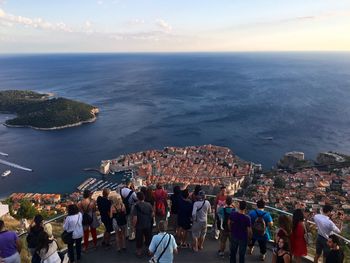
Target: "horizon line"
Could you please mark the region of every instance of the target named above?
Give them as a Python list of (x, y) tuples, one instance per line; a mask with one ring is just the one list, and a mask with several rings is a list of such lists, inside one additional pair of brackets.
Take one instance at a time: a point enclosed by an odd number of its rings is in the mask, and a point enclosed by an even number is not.
[(215, 54), (219, 53), (223, 54), (234, 53), (350, 53), (350, 50), (261, 50), (251, 51), (249, 50), (245, 51), (240, 51), (93, 51), (89, 52), (69, 51), (37, 52), (12, 52), (6, 53), (0, 52), (0, 56), (13, 55), (48, 55), (83, 54), (102, 54), (100, 55), (107, 54)]

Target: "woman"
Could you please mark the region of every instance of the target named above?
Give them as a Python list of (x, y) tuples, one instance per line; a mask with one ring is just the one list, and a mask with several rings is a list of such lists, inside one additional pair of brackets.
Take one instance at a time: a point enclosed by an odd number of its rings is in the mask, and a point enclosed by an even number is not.
[(4, 221), (0, 220), (0, 262), (9, 263), (20, 263), (21, 261), (20, 257), (21, 247), (21, 243), (18, 237), (15, 232), (5, 230), (5, 226)]
[(77, 257), (78, 262), (81, 258), (81, 244), (83, 235), (82, 216), (77, 205), (72, 204), (68, 206), (68, 215), (65, 220), (63, 228), (66, 232), (72, 233), (72, 239), (73, 239), (72, 243), (68, 244), (68, 254), (70, 262), (73, 263), (75, 258), (74, 251), (74, 244), (75, 244), (76, 251)]
[(304, 221), (304, 217), (303, 213), (301, 209), (296, 209), (293, 213), (293, 225), (291, 237), (291, 251), (296, 263), (300, 263), (302, 258), (302, 257), (307, 255), (307, 244), (305, 239), (306, 233)]
[(115, 231), (116, 235), (116, 239), (117, 251), (121, 253), (121, 249), (126, 250), (125, 237), (126, 239), (126, 231), (127, 225), (126, 210), (125, 206), (123, 203), (122, 199), (119, 195), (115, 195), (111, 197), (112, 204), (110, 212), (110, 217), (112, 218), (113, 222), (113, 227)]
[(58, 246), (56, 240), (52, 239), (50, 239), (49, 235), (45, 232), (44, 231), (40, 233), (38, 241), (38, 245), (36, 251), (36, 252), (39, 256), (41, 259), (41, 263), (61, 263), (61, 258), (59, 257), (58, 250)]
[(288, 242), (289, 241), (284, 238), (279, 238), (278, 242), (277, 243), (277, 247), (273, 252), (273, 256), (272, 263), (290, 263), (291, 261), (291, 257), (289, 251)]
[(38, 243), (39, 236), (44, 230), (43, 221), (43, 217), (40, 215), (36, 215), (33, 220), (32, 224), (30, 226), (27, 237), (26, 238), (28, 249), (32, 257), (31, 263), (40, 263), (40, 259), (37, 253), (35, 253)]
[(83, 200), (79, 202), (78, 206), (82, 214), (83, 219), (84, 239), (84, 250), (85, 252), (88, 248), (89, 244), (89, 232), (91, 232), (92, 240), (93, 238), (93, 242), (95, 249), (97, 246), (97, 234), (96, 230), (99, 226), (99, 222), (96, 215), (97, 207), (96, 202), (91, 197), (91, 193), (89, 190), (85, 190), (83, 194)]
[(288, 242), (289, 248), (290, 246), (290, 239), (292, 223), (291, 218), (288, 216), (283, 214), (281, 215), (280, 215), (278, 219), (278, 223), (279, 227), (277, 231), (276, 230), (275, 241), (276, 245), (277, 245), (280, 238), (282, 238)]

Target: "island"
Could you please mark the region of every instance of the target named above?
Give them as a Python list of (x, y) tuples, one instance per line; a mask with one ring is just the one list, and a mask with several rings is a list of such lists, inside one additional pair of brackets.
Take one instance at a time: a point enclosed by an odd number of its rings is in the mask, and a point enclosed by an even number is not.
[(96, 120), (99, 109), (91, 105), (81, 102), (65, 98), (52, 96), (54, 94), (43, 94), (27, 90), (7, 90), (3, 91), (0, 91), (0, 113), (9, 113), (18, 115), (14, 118), (8, 120), (3, 124), (8, 127), (28, 127), (41, 130), (54, 130), (77, 126), (86, 123), (94, 122)]

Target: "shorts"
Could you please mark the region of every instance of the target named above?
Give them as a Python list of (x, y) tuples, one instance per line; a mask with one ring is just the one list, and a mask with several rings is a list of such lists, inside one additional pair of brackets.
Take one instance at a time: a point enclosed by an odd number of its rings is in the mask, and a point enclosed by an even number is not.
[(220, 240), (222, 243), (226, 243), (227, 241), (228, 238), (230, 242), (231, 238), (231, 234), (230, 231), (222, 230), (220, 232)]
[(136, 237), (135, 235), (136, 243), (136, 248), (140, 249), (141, 248), (142, 248), (145, 243), (146, 248), (147, 247), (148, 247), (151, 241), (152, 236), (151, 229), (152, 228), (137, 228), (136, 231)]
[(206, 236), (207, 230), (207, 222), (203, 222), (199, 221), (198, 222), (194, 222), (192, 226), (192, 237), (195, 238), (200, 238), (200, 237), (204, 238)]
[(102, 220), (101, 218), (101, 220), (105, 227), (106, 232), (110, 233), (113, 232), (113, 228), (112, 219), (104, 219)]
[(321, 256), (323, 251), (323, 257), (327, 257), (328, 253), (329, 255), (330, 250), (329, 246), (327, 244), (327, 239), (320, 235), (318, 235), (316, 241), (316, 254)]

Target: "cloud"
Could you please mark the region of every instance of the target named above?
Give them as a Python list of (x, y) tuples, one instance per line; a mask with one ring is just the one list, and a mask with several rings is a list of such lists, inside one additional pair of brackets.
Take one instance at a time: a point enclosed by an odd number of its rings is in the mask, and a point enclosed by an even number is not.
[(96, 3), (99, 5), (103, 5), (104, 2), (102, 0), (98, 0)]
[(143, 25), (145, 24), (145, 20), (136, 18), (134, 19), (133, 19), (127, 22), (128, 25), (132, 26)]
[(55, 31), (69, 32), (73, 32), (73, 29), (64, 23), (62, 22), (53, 23), (46, 21), (41, 18), (30, 18), (22, 16), (18, 16), (11, 14), (6, 13), (4, 10), (0, 9), (0, 22), (2, 26), (6, 26), (21, 25), (25, 27), (29, 27), (46, 30)]
[(170, 32), (172, 31), (172, 27), (164, 20), (160, 18), (158, 19), (156, 19), (155, 24), (165, 32)]

